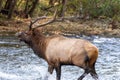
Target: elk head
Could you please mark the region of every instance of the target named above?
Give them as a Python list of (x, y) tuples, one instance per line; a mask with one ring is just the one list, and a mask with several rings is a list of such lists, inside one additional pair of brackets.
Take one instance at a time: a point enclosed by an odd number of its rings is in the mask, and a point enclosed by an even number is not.
[(37, 25), (37, 26), (33, 28), (33, 24), (42, 19), (46, 19), (48, 17), (44, 16), (40, 17), (36, 19), (35, 20), (30, 22), (29, 29), (30, 30), (23, 31), (16, 33), (16, 35), (20, 40), (21, 41), (22, 41), (28, 44), (31, 42), (32, 37), (39, 33), (40, 32), (36, 29), (38, 28), (46, 25), (51, 23), (55, 21), (57, 12), (57, 10), (56, 10), (52, 19), (49, 21), (40, 25)]
[[(32, 22), (31, 20), (29, 27), (29, 30), (23, 31), (19, 31), (21, 32), (16, 33), (16, 36), (20, 39), (18, 40), (22, 41), (26, 43), (30, 43), (31, 41), (32, 36), (35, 35), (36, 31), (35, 32), (35, 28), (32, 28), (33, 24), (37, 22), (38, 20), (46, 18), (44, 15), (43, 17), (41, 17)], [(40, 25), (39, 24), (39, 26), (40, 26)]]
[(16, 33), (16, 35), (19, 39), (20, 41), (24, 41), (26, 43), (30, 43), (31, 38), (32, 34), (32, 31), (24, 31)]

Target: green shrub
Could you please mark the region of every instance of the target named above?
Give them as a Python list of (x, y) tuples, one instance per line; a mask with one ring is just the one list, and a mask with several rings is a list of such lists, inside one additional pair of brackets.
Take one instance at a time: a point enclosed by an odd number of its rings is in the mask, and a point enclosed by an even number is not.
[(104, 16), (112, 18), (113, 17), (117, 15), (118, 17), (120, 14), (120, 0), (81, 0), (82, 6), (82, 13), (85, 14), (89, 14), (89, 16), (94, 18), (95, 17)]

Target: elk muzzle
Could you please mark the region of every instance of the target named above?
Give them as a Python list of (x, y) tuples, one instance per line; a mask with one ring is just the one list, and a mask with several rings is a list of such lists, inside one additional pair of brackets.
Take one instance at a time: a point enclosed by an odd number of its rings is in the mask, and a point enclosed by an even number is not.
[(19, 38), (20, 41), (23, 41), (22, 38), (21, 38), (24, 33), (22, 32), (18, 32), (14, 35)]
[(19, 37), (22, 33), (23, 32), (18, 32), (14, 35), (17, 37)]

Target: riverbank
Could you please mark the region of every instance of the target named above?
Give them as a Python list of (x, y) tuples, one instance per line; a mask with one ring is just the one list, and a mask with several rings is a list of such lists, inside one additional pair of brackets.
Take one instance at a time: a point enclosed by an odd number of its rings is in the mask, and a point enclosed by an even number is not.
[[(108, 20), (101, 19), (91, 20), (87, 20), (77, 19), (79, 20), (75, 20), (69, 21), (71, 20), (66, 20), (63, 22), (55, 22), (46, 26), (43, 28), (43, 32), (47, 34), (47, 33), (50, 34), (55, 34), (70, 35), (74, 34), (79, 35), (86, 35), (88, 36), (95, 35), (109, 37), (120, 37), (120, 23), (116, 23), (115, 26), (111, 24), (110, 23)], [(28, 29), (28, 24), (29, 26), (30, 19), (24, 19), (20, 20), (6, 20), (4, 21), (0, 20), (0, 35), (6, 35), (13, 34), (19, 31)]]

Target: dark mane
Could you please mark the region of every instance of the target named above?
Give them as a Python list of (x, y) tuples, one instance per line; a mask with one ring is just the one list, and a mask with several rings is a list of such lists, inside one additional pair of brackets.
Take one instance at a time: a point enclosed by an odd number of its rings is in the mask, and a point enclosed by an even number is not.
[(45, 58), (45, 54), (44, 56), (45, 52), (47, 43), (46, 38), (44, 35), (40, 34), (41, 33), (37, 30), (38, 31), (34, 31), (31, 39), (31, 43), (30, 47), (32, 48), (36, 55), (37, 55), (42, 58)]

